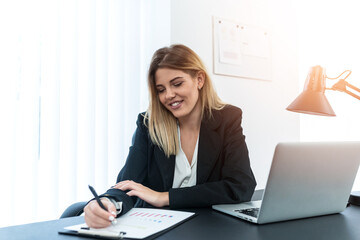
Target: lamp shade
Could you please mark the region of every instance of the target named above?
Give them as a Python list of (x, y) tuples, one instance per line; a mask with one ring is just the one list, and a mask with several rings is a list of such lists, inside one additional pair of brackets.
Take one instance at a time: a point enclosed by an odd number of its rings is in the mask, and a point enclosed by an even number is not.
[(326, 89), (325, 80), (326, 76), (325, 73), (325, 69), (320, 66), (311, 67), (306, 80), (303, 92), (286, 108), (287, 110), (302, 113), (318, 115), (327, 116), (336, 116), (327, 99), (325, 95), (325, 87)]

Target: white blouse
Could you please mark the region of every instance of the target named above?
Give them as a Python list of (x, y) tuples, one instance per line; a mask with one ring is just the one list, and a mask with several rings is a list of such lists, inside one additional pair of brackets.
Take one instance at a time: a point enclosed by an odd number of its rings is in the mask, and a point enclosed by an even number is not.
[(182, 149), (181, 145), (180, 134), (180, 129), (178, 125), (178, 135), (180, 147), (178, 154), (176, 155), (175, 164), (174, 178), (172, 187), (175, 188), (190, 187), (196, 185), (197, 160), (198, 156), (198, 146), (199, 136), (198, 136), (196, 144), (191, 163), (191, 166), (185, 154)]

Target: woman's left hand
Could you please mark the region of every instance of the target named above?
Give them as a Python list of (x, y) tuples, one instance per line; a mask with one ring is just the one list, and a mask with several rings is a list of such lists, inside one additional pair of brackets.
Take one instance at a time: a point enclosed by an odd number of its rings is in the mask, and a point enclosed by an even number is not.
[(156, 207), (161, 207), (168, 206), (169, 204), (169, 193), (167, 192), (157, 192), (149, 188), (142, 185), (131, 180), (127, 180), (119, 182), (116, 185), (112, 187), (118, 189), (125, 191), (128, 190), (127, 195), (132, 196), (136, 196), (148, 203)]

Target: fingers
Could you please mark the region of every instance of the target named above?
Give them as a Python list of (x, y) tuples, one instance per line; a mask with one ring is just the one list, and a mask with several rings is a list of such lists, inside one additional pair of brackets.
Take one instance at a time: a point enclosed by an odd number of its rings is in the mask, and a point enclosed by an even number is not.
[(85, 214), (84, 218), (87, 225), (92, 228), (103, 228), (108, 226), (112, 223), (108, 220), (100, 218), (92, 212), (91, 211), (89, 212), (85, 212)]
[(142, 191), (132, 190), (126, 193), (126, 194), (131, 197), (134, 196), (138, 197), (143, 200), (150, 203), (149, 200), (150, 196), (148, 196), (147, 197), (146, 192)]
[(131, 190), (139, 187), (139, 185), (143, 186), (142, 185), (135, 182), (131, 180), (124, 180), (126, 181), (122, 181), (116, 184), (113, 188), (119, 189), (124, 191), (129, 190)]
[(123, 191), (129, 190), (126, 194), (129, 196), (136, 196), (140, 198), (145, 201), (148, 201), (148, 198), (151, 196), (146, 196), (150, 194), (151, 194), (152, 190), (146, 187), (141, 184), (135, 182), (131, 180), (124, 180), (126, 181), (122, 181), (116, 184), (113, 188), (119, 189)]
[(111, 211), (116, 212), (115, 207), (111, 202), (105, 199), (101, 200), (105, 207), (107, 207), (110, 211), (106, 211), (100, 207), (98, 203), (94, 200), (89, 203), (84, 209), (85, 216), (84, 216), (86, 224), (90, 227), (95, 228), (101, 228), (109, 226), (111, 223), (111, 219), (115, 219), (116, 215), (111, 213)]
[(126, 193), (128, 196), (136, 196), (141, 197), (137, 195), (139, 195), (136, 191), (132, 190)]
[(127, 180), (119, 182), (116, 185), (112, 187), (124, 191), (129, 190), (126, 194), (129, 196), (135, 196), (156, 207), (161, 207), (170, 205), (169, 204), (169, 197), (168, 192), (165, 192), (161, 193), (153, 190), (140, 184), (130, 180)]
[(102, 201), (104, 205), (107, 209), (109, 213), (110, 213), (114, 216), (116, 217), (116, 208), (114, 204), (109, 200), (108, 199), (104, 199), (105, 201), (106, 202)]

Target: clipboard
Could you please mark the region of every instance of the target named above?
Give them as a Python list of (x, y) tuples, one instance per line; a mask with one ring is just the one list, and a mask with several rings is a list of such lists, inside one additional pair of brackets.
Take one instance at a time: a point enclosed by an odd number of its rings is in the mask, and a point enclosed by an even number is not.
[(147, 208), (134, 208), (117, 219), (117, 223), (106, 228), (100, 229), (93, 229), (88, 227), (85, 223), (66, 227), (57, 232), (60, 234), (72, 235), (86, 237), (106, 239), (153, 239), (166, 232), (172, 229), (195, 216), (196, 214), (192, 212)]

